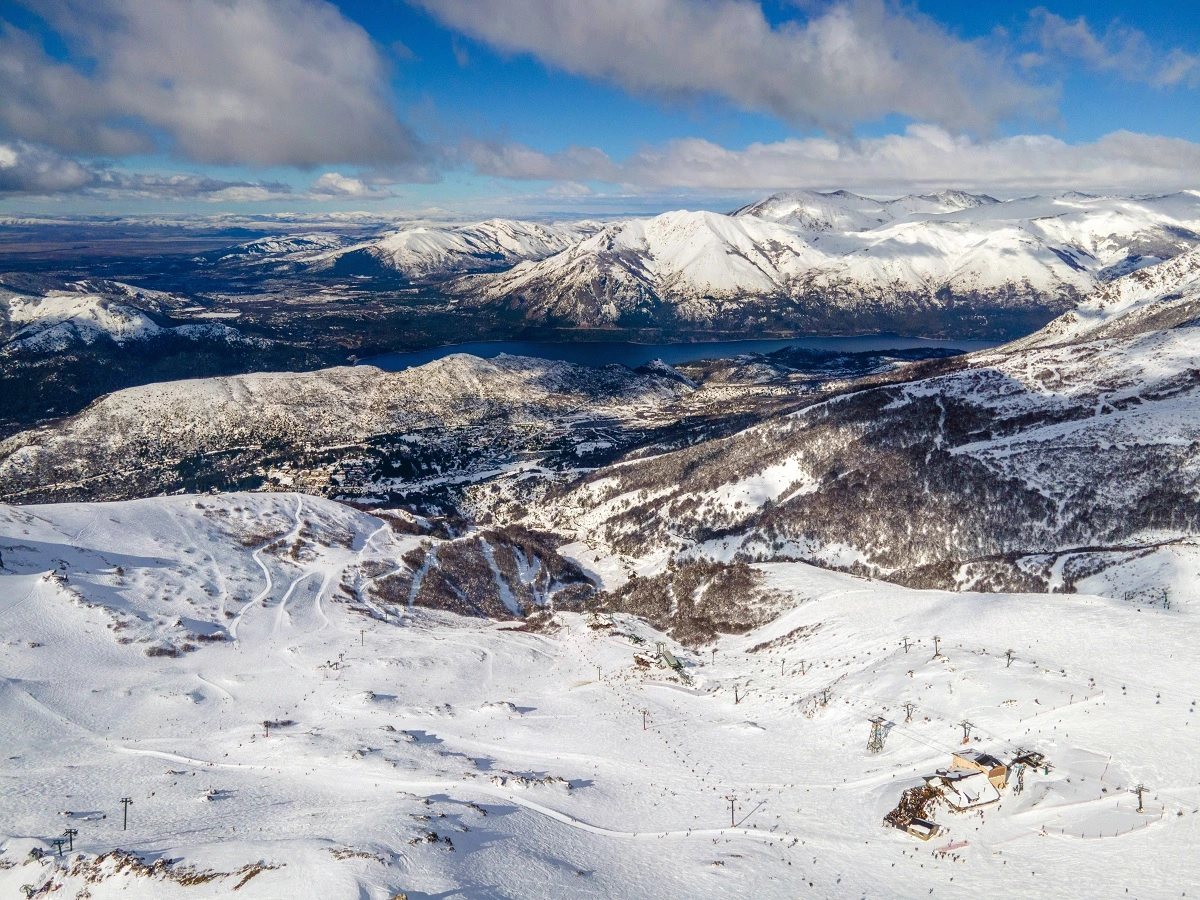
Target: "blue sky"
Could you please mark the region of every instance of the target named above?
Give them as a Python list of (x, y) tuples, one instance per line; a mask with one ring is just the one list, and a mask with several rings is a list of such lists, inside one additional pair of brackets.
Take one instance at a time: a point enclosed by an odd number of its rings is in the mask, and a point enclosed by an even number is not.
[[(773, 116), (747, 113), (721, 102), (675, 104), (638, 96), (545, 66), (528, 54), (504, 54), (440, 26), (431, 16), (400, 3), (354, 2), (339, 4), (344, 11), (388, 45), (399, 40), (419, 54), (419, 61), (401, 63), (395, 82), (402, 103), (429, 103), (447, 119), (481, 131), (500, 132), (542, 148), (588, 142), (620, 156), (642, 144), (695, 134), (735, 145), (783, 138), (798, 131)], [(1076, 63), (1056, 68), (1050, 80), (1062, 84), (1061, 121), (1048, 123), (1053, 132), (1072, 140), (1089, 140), (1118, 129), (1153, 131), (1200, 140), (1200, 96), (1194, 90), (1164, 89), (1126, 83), (1118, 72), (1096, 72)], [(1116, 20), (1138, 28), (1159, 48), (1186, 47), (1200, 54), (1200, 17), (1180, 2), (1117, 3), (1110, 0), (1071, 1), (1056, 4), (1053, 11), (1070, 20), (1083, 16), (1098, 31)], [(916, 7), (967, 38), (987, 38), (999, 27), (1018, 35), (1026, 29), (1034, 3), (941, 2), (922, 2)], [(770, 3), (762, 8), (776, 25), (796, 15), (794, 3)], [(897, 121), (860, 122), (860, 132), (872, 135), (897, 126)], [(456, 58), (454, 47), (467, 54), (465, 65)], [(1023, 123), (1002, 123), (1011, 134)]]
[(1051, 4), (862, 0), (489, 0), (44, 0), (1, 0), (0, 55), (21, 64), (0, 68), (0, 209), (71, 213), (369, 211), (381, 214), (535, 214), (650, 211), (679, 206), (719, 208), (781, 188), (844, 188), (883, 196), (950, 186), (1005, 195), (1072, 189), (1136, 193), (1200, 187), (1200, 19), (1183, 3), (1062, 0)]

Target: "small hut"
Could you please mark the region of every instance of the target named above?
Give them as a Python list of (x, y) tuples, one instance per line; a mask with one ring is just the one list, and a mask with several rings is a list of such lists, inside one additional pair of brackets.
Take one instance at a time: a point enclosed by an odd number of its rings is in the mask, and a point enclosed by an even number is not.
[(988, 780), (998, 791), (1003, 790), (1007, 787), (1008, 767), (994, 756), (974, 750), (964, 750), (953, 754), (952, 761), (954, 768), (977, 770), (985, 774)]
[(934, 822), (920, 818), (913, 818), (908, 824), (905, 829), (907, 833), (925, 841), (929, 840), (941, 831), (941, 827)]

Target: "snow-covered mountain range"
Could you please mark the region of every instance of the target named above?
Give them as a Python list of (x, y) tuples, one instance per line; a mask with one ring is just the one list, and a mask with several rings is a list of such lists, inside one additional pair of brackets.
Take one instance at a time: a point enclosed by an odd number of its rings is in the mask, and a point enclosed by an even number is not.
[(735, 216), (747, 215), (793, 225), (807, 232), (847, 232), (864, 231), (917, 214), (940, 215), (997, 203), (994, 197), (949, 190), (927, 195), (910, 195), (894, 200), (880, 201), (843, 191), (824, 193), (812, 191), (788, 191), (777, 193), (736, 210), (731, 214)]
[(542, 223), (496, 218), (477, 223), (455, 225), (415, 224), (385, 230), (381, 235), (358, 241), (335, 233), (300, 234), (252, 241), (207, 257), (217, 264), (271, 268), (281, 271), (331, 272), (362, 274), (389, 272), (412, 279), (443, 278), (472, 272), (507, 268), (523, 260), (543, 258), (561, 251), (598, 229), (599, 224), (589, 221)]
[(544, 223), (497, 219), (466, 225), (412, 224), (356, 241), (327, 232), (256, 241), (212, 256), (214, 263), (274, 272), (395, 277), (450, 296), (458, 306), (550, 327), (847, 333), (888, 331), (963, 336), (1019, 336), (1070, 308), (1098, 286), (1128, 272), (1172, 257), (1200, 243), (1200, 193), (1188, 192), (1156, 197), (1037, 196), (1000, 202), (991, 197), (951, 191), (881, 201), (844, 192), (793, 191), (777, 194), (725, 214), (680, 210), (648, 218)]
[(667, 317), (681, 323), (705, 323), (727, 328), (739, 320), (770, 328), (806, 322), (812, 329), (877, 330), (925, 321), (974, 316), (978, 326), (991, 317), (1063, 312), (1112, 277), (1174, 256), (1200, 242), (1200, 194), (1187, 193), (1141, 200), (1071, 196), (995, 202), (992, 198), (950, 193), (882, 202), (843, 193), (783, 193), (729, 214), (678, 211), (648, 219), (613, 223), (566, 250), (542, 260), (522, 262), (508, 271), (463, 279), (454, 286), (467, 303), (508, 305), (523, 310), (527, 317), (589, 325), (643, 323)]
[(156, 223), (89, 227), (111, 255), (83, 243), (77, 254), (57, 236), (54, 266), (38, 255), (6, 254), (0, 277), (0, 435), (78, 410), (103, 393), (157, 380), (275, 370), (310, 370), (381, 354), (473, 340), (630, 340), (653, 343), (736, 337), (887, 334), (964, 339), (1008, 340), (1028, 335), (1121, 275), (1175, 256), (1200, 242), (1200, 193), (1186, 192), (1160, 197), (1093, 197), (1077, 194), (1003, 201), (952, 191), (880, 201), (843, 192), (776, 194), (729, 213), (676, 211), (648, 218), (543, 222), (495, 219), (465, 224), (417, 222), (387, 224), (374, 217), (281, 225), (277, 233), (201, 252), (163, 255), (171, 229), (155, 244)]
[(703, 558), (806, 559), (920, 584), (957, 588), (973, 586), (1069, 587), (1073, 580), (1195, 537), (1200, 523), (1200, 248), (1161, 265), (1126, 275), (1035, 335), (1008, 346), (849, 385), (844, 393), (729, 437), (648, 460), (596, 471), (541, 507), (544, 526), (584, 536), (602, 557), (625, 557), (625, 572), (656, 564), (664, 554)]

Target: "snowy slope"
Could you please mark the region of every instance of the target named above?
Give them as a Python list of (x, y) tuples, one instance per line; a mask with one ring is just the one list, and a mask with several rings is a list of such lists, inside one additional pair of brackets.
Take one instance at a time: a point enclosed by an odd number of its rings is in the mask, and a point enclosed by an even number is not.
[[(1200, 750), (1194, 594), (1168, 610), (1087, 596), (961, 595), (914, 591), (792, 563), (761, 567), (762, 575), (791, 605), (776, 621), (696, 652), (667, 641), (689, 679), (633, 664), (663, 637), (627, 616), (595, 619), (559, 612), (541, 632), (354, 598), (417, 541), (362, 513), (299, 495), (227, 495), (49, 507), (0, 507), (0, 623), (0, 753), (0, 897), (19, 897), (24, 884), (49, 896), (105, 898), (320, 898), (597, 896), (602, 897), (920, 897), (1175, 896), (1200, 878), (1193, 849), (1200, 837)], [(1021, 795), (1009, 788), (981, 813), (954, 813), (942, 801), (929, 813), (946, 831), (926, 845), (881, 823), (903, 790), (951, 761), (966, 719), (973, 724), (971, 746), (1009, 760), (1020, 746), (1045, 754), (1049, 769), (1026, 771)], [(889, 725), (882, 753), (867, 753), (868, 719), (879, 714)], [(74, 828), (74, 849), (58, 858), (50, 841)], [(1131, 788), (1141, 781), (1148, 787), (1141, 812)], [(1194, 585), (1198, 558), (1179, 571)], [(124, 831), (119, 798), (133, 800)]]
[(794, 231), (778, 224), (749, 219), (744, 221), (713, 213), (678, 211), (648, 219), (609, 225), (595, 235), (548, 259), (521, 263), (505, 273), (463, 281), (462, 293), (495, 303), (513, 296), (536, 303), (549, 317), (584, 323), (615, 323), (626, 313), (670, 295), (681, 318), (703, 320), (713, 315), (708, 297), (734, 297), (743, 293), (758, 295), (773, 293), (789, 274), (785, 267), (815, 264), (824, 257)]
[(1014, 348), (1041, 347), (1166, 328), (1172, 328), (1195, 319), (1200, 312), (1200, 251), (1192, 250), (1162, 264), (1141, 270), (1112, 282), (1096, 292), (1078, 306), (1036, 333), (1013, 344)]
[(306, 233), (268, 236), (238, 245), (214, 255), (217, 262), (254, 262), (263, 261), (280, 262), (298, 258), (304, 259), (312, 255), (337, 249), (351, 243), (344, 235), (325, 232)]
[(889, 201), (880, 201), (843, 191), (824, 193), (809, 191), (789, 191), (775, 194), (734, 211), (732, 216), (752, 216), (793, 225), (805, 231), (827, 232), (864, 231), (915, 214), (942, 214), (997, 203), (995, 199), (986, 195), (975, 195), (959, 191), (944, 191), (927, 195), (912, 195)]
[(91, 343), (105, 336), (119, 344), (158, 335), (161, 330), (144, 312), (102, 296), (56, 292), (43, 297), (12, 296), (7, 299), (7, 317), (13, 333), (8, 346), (15, 350), (23, 349), (48, 351), (65, 348), (76, 342)]

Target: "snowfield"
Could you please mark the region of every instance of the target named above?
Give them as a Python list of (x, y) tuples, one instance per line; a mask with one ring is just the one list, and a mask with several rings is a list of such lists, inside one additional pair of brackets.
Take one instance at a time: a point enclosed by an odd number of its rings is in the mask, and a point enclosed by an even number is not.
[[(760, 897), (1097, 896), (1176, 897), (1200, 881), (1200, 798), (1200, 651), (1194, 637), (1200, 555), (1192, 544), (1103, 575), (1129, 599), (1103, 599), (1085, 581), (1076, 595), (964, 594), (911, 590), (790, 562), (756, 567), (787, 603), (778, 618), (748, 633), (692, 650), (666, 640), (684, 673), (635, 664), (665, 638), (634, 618), (558, 612), (526, 627), (379, 602), (370, 585), (400, 568), (421, 539), (340, 504), (297, 494), (224, 494), (93, 504), (0, 508), (0, 754), (0, 896), (123, 897), (429, 897)], [(1019, 748), (1043, 753), (1050, 768), (1025, 771), (1022, 793), (1005, 788), (999, 803), (961, 814), (941, 803), (930, 815), (946, 830), (927, 843), (881, 824), (904, 790), (950, 762), (962, 745), (963, 720), (972, 723), (970, 746), (1008, 761)], [(869, 718), (888, 722), (883, 752), (868, 754)], [(51, 841), (69, 828), (78, 832), (59, 858)], [(121, 797), (133, 800), (122, 830)], [(1131, 787), (1146, 785), (1142, 811)]]

